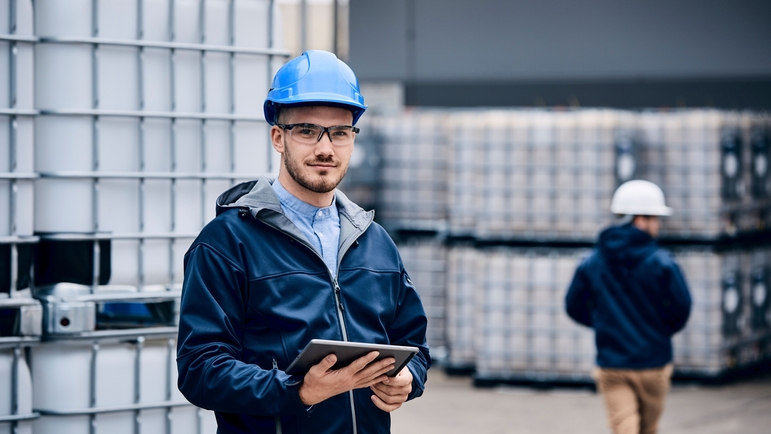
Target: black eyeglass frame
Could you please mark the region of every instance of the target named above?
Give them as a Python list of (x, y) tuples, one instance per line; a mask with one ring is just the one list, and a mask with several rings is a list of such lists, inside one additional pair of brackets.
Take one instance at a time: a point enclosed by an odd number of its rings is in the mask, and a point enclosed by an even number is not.
[(331, 135), (331, 130), (335, 128), (345, 127), (346, 128), (351, 128), (351, 130), (354, 134), (358, 134), (361, 130), (359, 128), (351, 125), (338, 125), (326, 127), (321, 126), (316, 124), (306, 123), (282, 124), (276, 123), (275, 125), (284, 130), (289, 131), (298, 126), (303, 127), (317, 127), (321, 129), (321, 131), (316, 141), (317, 142), (321, 140), (325, 132), (326, 132), (331, 142), (333, 143), (335, 142)]

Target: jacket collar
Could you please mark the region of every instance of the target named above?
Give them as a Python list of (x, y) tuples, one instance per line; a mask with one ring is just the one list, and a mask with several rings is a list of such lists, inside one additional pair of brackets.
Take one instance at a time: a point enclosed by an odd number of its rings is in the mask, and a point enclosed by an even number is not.
[[(301, 232), (283, 213), (279, 200), (271, 186), (274, 179), (263, 176), (256, 180), (242, 183), (231, 188), (219, 196), (217, 200), (217, 215), (231, 208), (247, 209), (253, 217), (264, 222), (301, 240), (305, 239)], [(366, 211), (347, 198), (344, 193), (336, 189), (335, 198), (341, 218), (341, 224), (340, 245), (344, 244), (349, 240), (355, 239), (365, 231), (374, 220), (374, 211)]]

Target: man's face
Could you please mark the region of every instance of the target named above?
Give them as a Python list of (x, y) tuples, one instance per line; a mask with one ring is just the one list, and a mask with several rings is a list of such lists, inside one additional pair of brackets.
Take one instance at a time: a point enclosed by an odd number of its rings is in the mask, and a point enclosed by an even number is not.
[(661, 219), (656, 216), (636, 216), (633, 222), (634, 225), (641, 230), (646, 232), (654, 238), (658, 237), (661, 227)]
[[(343, 145), (331, 142), (328, 134), (324, 133), (320, 141), (310, 144), (299, 143), (291, 137), (290, 131), (274, 126), (272, 130), (273, 145), (282, 156), (281, 162), (282, 170), (290, 177), (289, 182), (293, 182), (302, 189), (315, 193), (323, 194), (333, 191), (342, 180), (347, 170), (353, 149), (353, 144)], [(322, 106), (292, 108), (284, 111), (279, 122), (285, 124), (307, 123), (319, 125), (325, 127), (343, 125), (351, 125), (353, 116), (350, 111), (342, 108)], [(282, 178), (283, 185), (286, 178)]]

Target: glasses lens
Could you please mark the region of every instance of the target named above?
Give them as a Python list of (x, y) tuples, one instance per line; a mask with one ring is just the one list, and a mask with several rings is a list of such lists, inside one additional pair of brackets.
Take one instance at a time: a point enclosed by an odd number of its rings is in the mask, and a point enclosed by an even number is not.
[(317, 140), (322, 130), (323, 129), (319, 126), (311, 124), (302, 124), (294, 126), (291, 131), (292, 138), (299, 142), (304, 143), (315, 143)]
[(334, 143), (343, 145), (353, 143), (354, 135), (351, 126), (337, 126), (330, 129), (330, 134)]
[(355, 135), (353, 126), (335, 126), (326, 128), (313, 124), (296, 124), (291, 130), (291, 137), (298, 142), (306, 144), (314, 144), (318, 141), (321, 134), (326, 130), (328, 130), (329, 137), (335, 145), (347, 145), (353, 143)]

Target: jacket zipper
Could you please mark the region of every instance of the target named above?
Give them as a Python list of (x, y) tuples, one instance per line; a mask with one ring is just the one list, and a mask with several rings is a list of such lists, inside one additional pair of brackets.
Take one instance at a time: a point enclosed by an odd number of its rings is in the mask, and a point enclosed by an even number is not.
[[(327, 270), (333, 284), (336, 307), (342, 335), (343, 341), (348, 341), (348, 337), (344, 319), (344, 309), (341, 297), (341, 290), (337, 278), (331, 275), (331, 271)], [(286, 234), (296, 241), (310, 249), (323, 263), (323, 258), (319, 255), (307, 241), (298, 238), (288, 233), (273, 225), (263, 221), (265, 223), (282, 233)], [(349, 393), (349, 397), (351, 408), (351, 413), (353, 425), (353, 434), (357, 434), (357, 421), (353, 389)], [(341, 259), (347, 251), (350, 246), (358, 239), (358, 235), (345, 245), (341, 245), (338, 254), (337, 268), (340, 268)], [(280, 420), (277, 416), (277, 434), (281, 434), (281, 429)], [(278, 369), (274, 358), (274, 369)]]
[[(277, 415), (275, 418), (275, 420), (276, 434), (282, 434), (283, 431), (280, 417)], [(278, 370), (278, 366), (277, 362), (275, 358), (273, 358), (272, 361), (273, 370)]]

